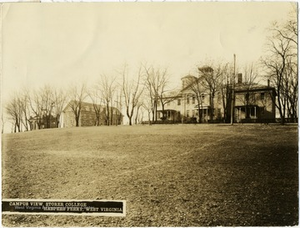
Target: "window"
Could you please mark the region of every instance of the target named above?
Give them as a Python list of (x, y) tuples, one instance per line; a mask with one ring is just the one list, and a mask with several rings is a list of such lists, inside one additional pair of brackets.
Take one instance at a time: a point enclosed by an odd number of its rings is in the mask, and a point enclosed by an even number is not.
[(195, 104), (195, 97), (193, 95), (192, 100), (192, 104)]
[(181, 105), (181, 99), (178, 99), (177, 102), (178, 105)]
[(187, 104), (189, 104), (189, 97), (187, 97)]
[(264, 100), (265, 98), (265, 93), (261, 93), (261, 100)]
[(189, 117), (189, 110), (187, 110), (187, 117)]

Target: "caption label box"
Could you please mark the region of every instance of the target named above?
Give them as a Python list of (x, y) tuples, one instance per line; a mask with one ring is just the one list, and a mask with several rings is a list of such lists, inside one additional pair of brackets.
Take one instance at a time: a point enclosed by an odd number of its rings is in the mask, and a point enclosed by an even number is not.
[(110, 216), (125, 216), (126, 210), (126, 201), (119, 201), (111, 200), (113, 201), (101, 200), (90, 201), (84, 200), (39, 200), (17, 199), (2, 199), (2, 213), (7, 214), (25, 213), (36, 214), (55, 214), (59, 215), (63, 214), (82, 215)]

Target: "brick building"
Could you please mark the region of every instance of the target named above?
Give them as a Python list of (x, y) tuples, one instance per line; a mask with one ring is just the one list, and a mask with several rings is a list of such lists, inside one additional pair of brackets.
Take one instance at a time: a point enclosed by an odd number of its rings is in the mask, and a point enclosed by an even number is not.
[[(82, 102), (81, 107), (81, 109), (79, 121), (79, 126), (90, 126), (113, 125), (121, 125), (123, 120), (123, 116), (122, 114), (117, 108), (113, 107), (110, 107), (107, 113), (107, 109), (106, 107), (107, 106), (91, 104), (93, 103)], [(75, 127), (76, 125), (75, 116), (71, 108), (71, 103), (75, 101), (70, 101), (63, 111), (60, 118), (60, 127), (64, 128), (67, 127)], [(109, 118), (108, 120), (107, 116), (107, 114), (109, 112), (110, 113)]]

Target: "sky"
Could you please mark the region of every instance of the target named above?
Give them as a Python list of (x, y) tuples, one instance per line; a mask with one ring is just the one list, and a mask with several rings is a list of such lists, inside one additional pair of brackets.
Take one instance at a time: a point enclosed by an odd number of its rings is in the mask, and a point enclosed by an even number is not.
[(292, 10), (292, 3), (286, 2), (178, 2), (151, 3), (141, 2), (139, 3), (18, 3), (3, 4), (2, 9), (2, 100), (4, 103), (14, 92), (19, 90), (23, 87), (32, 88), (48, 84), (56, 86), (65, 86), (78, 81), (96, 82), (102, 74), (113, 76), (126, 62), (130, 69), (135, 69), (142, 63), (162, 68), (167, 68), (173, 84), (180, 84), (180, 78), (188, 74), (195, 74), (198, 65), (208, 59), (220, 59), (227, 62), (233, 63), (233, 54), (237, 55), (237, 66), (241, 67), (245, 64), (257, 61), (264, 53), (267, 33), (266, 29), (273, 20), (282, 21), (287, 18), (288, 12)]

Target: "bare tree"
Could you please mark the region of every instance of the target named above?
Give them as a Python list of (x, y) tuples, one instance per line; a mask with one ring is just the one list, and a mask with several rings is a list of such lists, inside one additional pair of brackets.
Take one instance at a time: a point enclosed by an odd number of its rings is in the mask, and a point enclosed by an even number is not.
[(28, 89), (26, 88), (22, 88), (20, 93), (19, 96), (19, 103), (22, 114), (21, 122), (24, 127), (26, 131), (31, 130), (30, 123), (30, 112), (31, 114), (30, 105), (30, 93)]
[(69, 106), (74, 114), (76, 127), (79, 127), (80, 125), (80, 117), (82, 108), (82, 104), (87, 95), (87, 91), (86, 84), (84, 83), (79, 84), (81, 85), (74, 85), (70, 87), (69, 92), (69, 97), (71, 101), (70, 100)]
[(42, 98), (39, 90), (36, 89), (28, 93), (29, 95), (29, 104), (31, 111), (31, 113), (36, 120), (36, 122), (38, 129), (40, 129), (42, 124), (42, 114), (43, 116), (42, 109), (43, 109), (42, 106), (43, 106), (42, 101), (43, 103)]
[(210, 120), (213, 120), (214, 116), (215, 109), (214, 106), (214, 102), (216, 94), (219, 88), (220, 82), (222, 78), (224, 71), (223, 65), (220, 63), (216, 65), (212, 63), (208, 65), (203, 67), (198, 67), (199, 73), (199, 77), (204, 87), (208, 91), (209, 95), (209, 99), (210, 111), (209, 116), (210, 114)]
[(4, 116), (3, 110), (1, 113), (1, 132), (3, 135), (4, 131), (6, 121), (6, 118)]
[(249, 106), (255, 104), (256, 102), (256, 98), (253, 93), (250, 92), (255, 85), (257, 85), (258, 75), (257, 68), (255, 68), (255, 64), (253, 62), (252, 64), (246, 65), (244, 68), (243, 73), (244, 77), (242, 85), (243, 90), (246, 91), (245, 94), (245, 96), (241, 96), (238, 98), (242, 100), (241, 101), (245, 106), (245, 114), (246, 118), (250, 118), (250, 111)]
[(128, 68), (129, 67), (125, 66), (122, 73), (122, 90), (124, 98), (126, 111), (126, 114), (129, 120), (129, 124), (131, 127), (132, 123), (132, 118), (134, 114), (134, 111), (136, 111), (143, 89), (141, 86), (140, 81), (142, 73), (141, 72), (142, 68), (141, 67), (139, 68), (137, 73), (136, 80), (133, 79), (135, 78), (129, 79), (128, 72)]
[(109, 77), (105, 75), (102, 75), (100, 80), (98, 84), (98, 87), (105, 106), (105, 111), (106, 125), (112, 125), (113, 119), (113, 111), (112, 106), (114, 101), (114, 97), (117, 86), (116, 81), (116, 77)]
[(169, 76), (167, 72), (167, 68), (163, 69), (158, 68), (156, 69), (152, 66), (148, 67), (144, 65), (145, 77), (145, 87), (148, 91), (150, 100), (152, 105), (152, 115), (153, 121), (157, 121), (157, 111), (158, 103), (159, 101), (162, 107), (162, 112), (164, 116), (164, 107), (166, 103), (171, 102), (166, 99), (167, 98), (166, 94), (169, 90), (167, 88), (169, 81)]
[(67, 99), (67, 95), (63, 89), (54, 89), (53, 94), (53, 100), (54, 104), (53, 111), (53, 115), (55, 115), (56, 119), (57, 127), (59, 127), (60, 116), (66, 104)]
[(176, 99), (176, 97), (172, 96), (168, 96), (170, 95), (170, 91), (167, 87), (169, 83), (169, 76), (167, 72), (167, 69), (164, 69), (160, 71), (158, 70), (156, 74), (157, 74), (158, 87), (157, 88), (158, 94), (158, 98), (160, 102), (162, 110), (162, 120), (165, 120), (166, 116), (165, 115), (165, 105)]
[(30, 130), (30, 116), (29, 99), (29, 95), (28, 91), (24, 87), (19, 93), (15, 93), (14, 97), (11, 99), (6, 108), (7, 114), (10, 114), (9, 115), (13, 121), (14, 127), (14, 132), (20, 132), (24, 130), (26, 131)]
[(297, 41), (298, 37), (297, 26), (297, 19), (296, 15), (291, 15), (290, 19), (283, 24), (273, 23), (269, 30), (271, 34), (267, 42), (267, 55), (261, 60), (267, 72), (267, 77), (275, 88), (277, 96), (275, 101), (274, 97), (275, 104), (279, 112), (281, 120), (281, 124), (285, 124), (285, 118), (290, 117), (294, 121), (296, 121), (298, 117), (297, 111), (298, 107), (297, 104), (298, 98), (298, 82), (297, 57), (298, 45)]
[(153, 122), (157, 120), (157, 104), (158, 100), (157, 87), (155, 77), (154, 68), (152, 67), (148, 67), (144, 66), (145, 74), (145, 88), (147, 89), (149, 97), (150, 102), (146, 102), (151, 105), (152, 120)]
[(223, 111), (223, 121), (225, 122), (229, 122), (231, 113), (230, 112), (232, 95), (231, 80), (233, 74), (233, 70), (230, 68), (228, 63), (227, 63), (223, 65), (224, 71), (223, 69), (223, 73), (220, 78), (220, 84), (219, 89), (221, 96)]
[(29, 89), (24, 89), (24, 103), (23, 101), (24, 106), (23, 108), (24, 112), (24, 116), (29, 124), (30, 119), (29, 116), (35, 121), (39, 130), (41, 127), (48, 128), (52, 127), (51, 122), (53, 119), (56, 123), (56, 127), (58, 127), (60, 116), (66, 102), (66, 94), (63, 90), (55, 88), (49, 85), (45, 85), (41, 87), (32, 91), (27, 90)]
[(23, 118), (22, 113), (21, 100), (19, 96), (17, 95), (16, 95), (10, 99), (5, 108), (6, 108), (6, 112), (12, 122), (13, 126), (13, 131), (14, 133), (23, 131), (22, 130), (21, 123), (21, 119)]
[(55, 103), (54, 94), (54, 89), (49, 85), (45, 85), (39, 90), (39, 94), (41, 99), (41, 109), (42, 117), (45, 122), (45, 128), (49, 128), (51, 127), (51, 123), (52, 113)]
[(145, 96), (148, 94), (143, 94), (144, 98), (141, 100), (143, 100), (142, 105), (142, 107), (145, 111), (146, 109), (148, 120), (149, 125), (151, 125), (151, 114), (153, 111), (153, 104), (151, 99), (148, 99), (148, 96)]
[(22, 88), (20, 92), (15, 94), (7, 106), (6, 110), (10, 117), (14, 116), (14, 120), (13, 123), (16, 128), (13, 132), (26, 130), (24, 131), (32, 130), (32, 128), (36, 123), (39, 130), (42, 126), (42, 123), (44, 128), (51, 128), (51, 122), (55, 115), (58, 121), (64, 105), (66, 100), (66, 96), (63, 91), (59, 91), (48, 85), (42, 87), (31, 91), (27, 88)]
[(298, 76), (297, 78), (298, 72), (298, 68), (295, 62), (288, 61), (287, 64), (287, 69), (286, 73), (287, 75), (285, 83), (286, 89), (285, 89), (288, 102), (287, 101), (287, 106), (288, 116), (291, 120), (293, 122), (297, 122), (298, 116)]
[(203, 95), (205, 91), (205, 89), (203, 85), (203, 81), (201, 79), (203, 78), (199, 78), (192, 76), (188, 78), (188, 83), (187, 88), (189, 88), (192, 92), (192, 96), (194, 96), (197, 102), (197, 106), (198, 116), (199, 117), (198, 122), (201, 123), (202, 121), (202, 108), (201, 110), (203, 103)]
[[(149, 125), (151, 121), (151, 113), (152, 115), (152, 121), (156, 120), (155, 119), (155, 113), (157, 106), (157, 101), (154, 92), (152, 88), (152, 84), (150, 78), (150, 77), (147, 73), (146, 75), (144, 84), (147, 92), (147, 96), (145, 96), (146, 94), (144, 93), (144, 98), (143, 107), (147, 110), (149, 119)], [(147, 101), (144, 100), (146, 99)]]
[(96, 86), (94, 86), (90, 89), (89, 90), (88, 95), (92, 101), (93, 107), (95, 114), (96, 118), (95, 122), (95, 126), (100, 126), (101, 118), (101, 113), (103, 110), (101, 105), (102, 103), (101, 93), (98, 87)]
[(141, 123), (142, 121), (144, 112), (142, 111), (144, 111), (143, 108), (143, 102), (142, 101), (138, 102), (138, 103), (136, 107), (135, 123), (136, 124)]
[(118, 91), (115, 97), (116, 100), (115, 101), (116, 104), (115, 123), (116, 126), (122, 123), (122, 120), (123, 116), (121, 112), (122, 112), (122, 89), (118, 88), (117, 87), (117, 91)]

